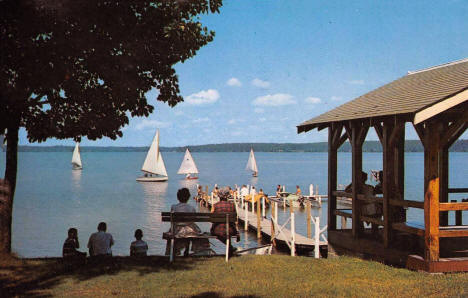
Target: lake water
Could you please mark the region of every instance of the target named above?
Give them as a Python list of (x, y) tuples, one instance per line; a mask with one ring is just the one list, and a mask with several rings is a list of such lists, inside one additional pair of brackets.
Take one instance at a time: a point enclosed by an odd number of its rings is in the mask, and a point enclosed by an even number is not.
[[(163, 156), (170, 179), (164, 183), (139, 183), (135, 181), (146, 153), (142, 152), (82, 152), (83, 171), (73, 171), (70, 164), (71, 152), (20, 152), (17, 189), (14, 203), (12, 248), (14, 252), (24, 257), (60, 256), (62, 245), (69, 227), (78, 227), (81, 249), (85, 250), (89, 235), (95, 231), (99, 221), (105, 221), (115, 240), (113, 255), (128, 255), (135, 228), (141, 228), (148, 243), (150, 254), (164, 254), (165, 242), (161, 238), (163, 232), (168, 230), (168, 223), (161, 223), (160, 211), (169, 211), (171, 205), (177, 203), (176, 193), (179, 188), (187, 186), (194, 195), (197, 183), (213, 187), (214, 183), (221, 185), (250, 184), (262, 189), (268, 194), (274, 194), (276, 184), (286, 185), (286, 191), (293, 191), (298, 184), (304, 193), (308, 193), (309, 184), (318, 185), (321, 195), (327, 192), (327, 153), (256, 153), (259, 177), (253, 178), (244, 170), (249, 153), (192, 153), (200, 172), (199, 180), (186, 181), (176, 174), (184, 153), (163, 152)], [(406, 153), (405, 194), (407, 199), (423, 201), (423, 153)], [(450, 153), (450, 187), (466, 187), (468, 178), (468, 153)], [(338, 153), (338, 183), (345, 185), (351, 181), (351, 153)], [(363, 167), (366, 172), (382, 168), (382, 153), (364, 153)], [(297, 210), (296, 231), (305, 235), (306, 231), (304, 210)], [(242, 234), (242, 239), (238, 246), (249, 247), (258, 245), (252, 234)], [(423, 210), (409, 209), (407, 218), (422, 222)], [(321, 208), (313, 208), (314, 215), (321, 215), (322, 226), (326, 223), (326, 202)], [(4, 173), (5, 153), (0, 153), (0, 172)], [(215, 250), (223, 251), (223, 244), (214, 240)], [(280, 222), (288, 214), (279, 209)], [(451, 195), (450, 199), (466, 197), (466, 194)], [(468, 222), (468, 215), (465, 211), (464, 222)], [(210, 225), (202, 225), (202, 229), (208, 230)], [(450, 222), (454, 220), (450, 214)], [(196, 205), (192, 199), (191, 204)]]

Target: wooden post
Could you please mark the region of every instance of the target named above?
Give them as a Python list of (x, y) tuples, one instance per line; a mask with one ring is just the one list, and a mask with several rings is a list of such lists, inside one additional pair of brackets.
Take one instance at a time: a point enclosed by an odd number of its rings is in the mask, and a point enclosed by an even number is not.
[(332, 231), (336, 230), (336, 224), (337, 220), (335, 212), (337, 208), (337, 199), (333, 192), (337, 190), (337, 152), (336, 139), (336, 135), (341, 135), (342, 127), (336, 129), (333, 125), (329, 127), (328, 148), (328, 230)]
[(260, 199), (257, 203), (257, 238), (260, 239), (262, 238), (261, 233), (261, 218), (260, 203)]
[(439, 178), (435, 178), (430, 181), (428, 187), (426, 191), (424, 204), (425, 222), (425, 261), (439, 261), (439, 203), (438, 199), (439, 191)]
[[(455, 225), (457, 226), (461, 226), (462, 224), (462, 210), (456, 210), (455, 213)], [(452, 203), (456, 203), (458, 201), (456, 200), (451, 200)]]
[(341, 218), (341, 229), (346, 229), (347, 225), (347, 218), (343, 216)]
[(248, 204), (245, 204), (244, 207), (244, 215), (245, 213), (244, 222), (244, 230), (247, 231), (248, 231)]
[(291, 256), (295, 256), (295, 214), (293, 213), (291, 213), (291, 233), (292, 237), (291, 244)]
[(314, 222), (315, 226), (314, 245), (314, 256), (315, 258), (319, 258), (320, 256), (320, 217), (315, 217), (315, 221)]
[(383, 123), (383, 135), (382, 139), (383, 157), (383, 172), (384, 174), (382, 186), (383, 190), (383, 218), (384, 222), (383, 233), (383, 237), (384, 247), (389, 247), (390, 243), (392, 223), (391, 218), (392, 214), (390, 209), (391, 207), (389, 202), (391, 198), (395, 197), (394, 187), (395, 175), (395, 162), (394, 158), (395, 156), (395, 152), (394, 147), (391, 141), (392, 135), (396, 128), (392, 121), (388, 121)]
[(311, 238), (311, 202), (308, 200), (306, 203), (306, 213), (307, 231), (307, 237), (310, 238)]
[(265, 209), (266, 207), (265, 208), (266, 201), (265, 203), (265, 198), (266, 197), (262, 196), (262, 217), (264, 218), (266, 217), (266, 213)]
[(277, 222), (278, 219), (278, 203), (276, 202), (274, 202), (274, 217)]
[(352, 234), (354, 238), (358, 238), (361, 233), (362, 233), (363, 227), (362, 221), (360, 220), (361, 210), (361, 206), (360, 201), (356, 198), (361, 192), (361, 188), (364, 181), (362, 181), (362, 146), (368, 131), (369, 126), (367, 126), (363, 123), (359, 122), (352, 122), (351, 125), (351, 131), (352, 161), (352, 183), (353, 187), (352, 196)]
[[(439, 176), (440, 180), (439, 197), (440, 202), (448, 202), (448, 181), (449, 177), (448, 158), (449, 158), (448, 147), (440, 148), (439, 155)], [(448, 226), (448, 211), (441, 211), (440, 214), (440, 226)]]

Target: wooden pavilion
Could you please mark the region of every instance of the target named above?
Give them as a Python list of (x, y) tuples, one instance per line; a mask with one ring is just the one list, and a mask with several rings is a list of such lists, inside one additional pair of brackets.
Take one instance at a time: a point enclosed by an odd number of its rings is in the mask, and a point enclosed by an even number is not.
[[(315, 128), (319, 130), (328, 128), (328, 236), (331, 250), (349, 252), (388, 263), (405, 265), (410, 269), (441, 272), (468, 271), (468, 225), (463, 225), (461, 213), (468, 210), (468, 200), (461, 202), (449, 202), (449, 193), (468, 193), (468, 188), (449, 188), (449, 147), (461, 136), (468, 126), (468, 58), (450, 63), (418, 71), (410, 72), (405, 76), (342, 105), (313, 119), (304, 122), (297, 126), (298, 133), (306, 132)], [(424, 147), (424, 200), (406, 200), (404, 196), (404, 162), (405, 126), (407, 122), (412, 123)], [(383, 148), (383, 195), (365, 196), (362, 191), (365, 182), (361, 174), (362, 168), (362, 147), (370, 127), (375, 129)], [(352, 149), (352, 192), (337, 191), (337, 150), (348, 139)], [(419, 224), (407, 221), (406, 212), (408, 208), (424, 209), (424, 224)], [(362, 213), (362, 206), (369, 203), (381, 205), (382, 214), (378, 216), (367, 216)], [(348, 197), (352, 199), (352, 209), (337, 209), (337, 197)], [(351, 219), (352, 224), (351, 230), (345, 224), (337, 225), (338, 217)], [(449, 225), (449, 212), (456, 212), (456, 225)], [(365, 222), (379, 227), (376, 233), (366, 226)]]

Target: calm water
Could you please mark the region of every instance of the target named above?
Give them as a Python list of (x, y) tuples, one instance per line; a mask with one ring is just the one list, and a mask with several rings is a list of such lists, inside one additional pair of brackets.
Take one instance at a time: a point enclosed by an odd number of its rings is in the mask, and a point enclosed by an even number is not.
[[(78, 227), (82, 250), (86, 247), (89, 235), (96, 230), (97, 224), (101, 221), (108, 222), (108, 230), (115, 238), (114, 255), (129, 255), (129, 244), (133, 239), (133, 233), (136, 228), (141, 228), (149, 245), (149, 254), (164, 254), (165, 242), (161, 238), (164, 231), (168, 230), (168, 223), (161, 223), (160, 212), (169, 210), (170, 206), (176, 202), (176, 192), (181, 187), (188, 187), (194, 194), (197, 183), (212, 186), (216, 183), (220, 185), (251, 184), (272, 195), (277, 184), (285, 185), (287, 191), (293, 191), (297, 183), (306, 194), (310, 183), (318, 185), (321, 195), (327, 192), (327, 153), (255, 153), (260, 173), (258, 178), (253, 178), (244, 169), (249, 153), (192, 153), (200, 172), (199, 181), (186, 181), (176, 174), (184, 153), (162, 153), (170, 179), (167, 183), (136, 183), (135, 178), (140, 175), (140, 168), (146, 153), (88, 152), (82, 153), (83, 171), (71, 171), (71, 153), (54, 152), (50, 153), (21, 152), (19, 156), (18, 183), (14, 205), (13, 234), (13, 251), (23, 257), (61, 256), (61, 247), (69, 227)], [(406, 153), (406, 163), (405, 190), (407, 199), (423, 200), (423, 153)], [(468, 176), (468, 153), (450, 153), (450, 187), (465, 187)], [(339, 153), (338, 184), (349, 184), (351, 177), (351, 154)], [(364, 153), (364, 171), (382, 168), (381, 153)], [(306, 234), (304, 210), (298, 210), (296, 229), (299, 233)], [(238, 246), (249, 247), (258, 245), (253, 235), (244, 234)], [(322, 208), (313, 208), (313, 214), (321, 216), (322, 226), (326, 221), (326, 202)], [(410, 209), (407, 216), (413, 220), (422, 221), (422, 210)], [(4, 173), (5, 153), (0, 153), (0, 172)], [(222, 244), (213, 240), (216, 250), (222, 250)], [(463, 195), (451, 195), (451, 199), (467, 197)], [(280, 220), (287, 215), (280, 209)], [(208, 230), (210, 225), (204, 225), (202, 229)], [(464, 221), (468, 223), (468, 217), (466, 212)]]

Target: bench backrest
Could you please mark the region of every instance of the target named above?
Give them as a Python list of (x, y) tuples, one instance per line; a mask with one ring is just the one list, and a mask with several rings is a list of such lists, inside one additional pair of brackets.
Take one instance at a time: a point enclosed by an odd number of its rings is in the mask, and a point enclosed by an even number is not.
[(187, 212), (162, 212), (161, 214), (163, 222), (203, 222), (220, 223), (224, 223), (228, 222), (231, 223), (235, 223), (237, 219), (236, 217), (236, 213), (209, 213)]

